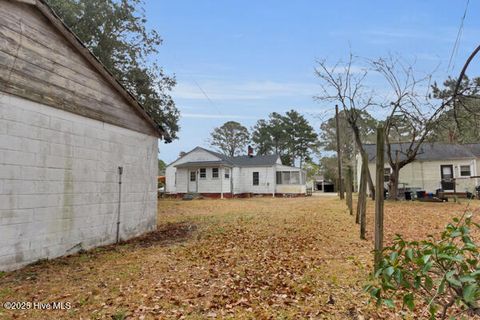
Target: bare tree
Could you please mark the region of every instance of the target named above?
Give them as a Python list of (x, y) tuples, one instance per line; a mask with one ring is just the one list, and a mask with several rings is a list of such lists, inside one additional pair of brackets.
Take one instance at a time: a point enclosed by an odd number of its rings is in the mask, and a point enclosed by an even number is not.
[(431, 82), (432, 74), (418, 76), (415, 72), (412, 64), (407, 64), (397, 58), (391, 57), (386, 59), (382, 58), (371, 62), (373, 69), (382, 75), (392, 90), (383, 106), (389, 112), (385, 122), (385, 139), (387, 160), (392, 170), (389, 176), (388, 188), (390, 199), (398, 199), (399, 172), (404, 167), (415, 160), (421, 149), (422, 145), (438, 123), (439, 118), (450, 105), (451, 98), (441, 100), (432, 98), (431, 91)]
[[(364, 148), (359, 125), (361, 113), (370, 107), (375, 105), (373, 98), (373, 92), (369, 90), (363, 85), (368, 73), (368, 68), (359, 68), (354, 65), (354, 56), (350, 53), (349, 58), (346, 62), (340, 62), (330, 67), (325, 60), (317, 60), (317, 65), (315, 69), (316, 76), (321, 80), (320, 84), (321, 94), (315, 97), (316, 100), (339, 104), (345, 114), (347, 122), (353, 131), (355, 143), (363, 159), (368, 159), (367, 154)], [(367, 180), (371, 196), (374, 196), (375, 191), (371, 175), (369, 170), (367, 170)]]

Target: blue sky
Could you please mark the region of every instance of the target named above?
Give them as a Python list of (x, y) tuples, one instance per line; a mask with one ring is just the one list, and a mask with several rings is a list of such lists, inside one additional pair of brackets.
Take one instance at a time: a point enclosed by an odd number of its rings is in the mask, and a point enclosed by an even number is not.
[[(149, 27), (157, 30), (165, 40), (156, 59), (168, 73), (175, 74), (178, 83), (172, 94), (181, 114), (179, 139), (169, 144), (160, 143), (160, 158), (168, 162), (173, 161), (181, 151), (187, 151), (198, 145), (208, 147), (208, 137), (213, 128), (233, 119), (250, 128), (259, 118), (266, 118), (272, 111), (283, 112), (294, 108), (306, 115), (317, 131), (323, 117), (333, 111), (333, 106), (316, 102), (312, 97), (319, 93), (318, 81), (313, 72), (316, 59), (325, 59), (332, 64), (348, 57), (350, 50), (356, 55), (371, 59), (390, 54), (399, 55), (410, 62), (414, 61), (418, 72), (430, 72), (436, 68), (435, 78), (443, 79), (450, 74), (456, 75), (468, 55), (480, 41), (480, 0), (470, 1), (459, 46), (449, 69), (448, 64), (467, 1), (328, 1), (300, 0), (296, 1), (210, 0), (147, 0), (145, 6)], [(470, 68), (469, 75), (480, 75), (480, 58)], [(383, 82), (376, 81), (371, 84), (382, 90)]]

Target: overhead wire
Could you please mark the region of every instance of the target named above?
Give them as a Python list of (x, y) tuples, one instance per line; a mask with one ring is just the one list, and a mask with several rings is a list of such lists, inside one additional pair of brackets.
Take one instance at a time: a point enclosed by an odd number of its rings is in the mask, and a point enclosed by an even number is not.
[(463, 16), (462, 15), (461, 21), (457, 35), (450, 57), (447, 69), (447, 72), (452, 71), (453, 71), (454, 67), (454, 57), (457, 55), (460, 42), (463, 32), (465, 19), (467, 14), (470, 0), (467, 0)]

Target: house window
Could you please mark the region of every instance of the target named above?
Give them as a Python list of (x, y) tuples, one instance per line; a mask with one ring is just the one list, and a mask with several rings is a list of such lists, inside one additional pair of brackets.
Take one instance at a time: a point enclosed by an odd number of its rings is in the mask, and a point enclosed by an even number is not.
[(254, 186), (258, 186), (259, 184), (259, 172), (253, 172), (253, 184)]
[(290, 180), (291, 184), (300, 184), (300, 172), (291, 172), (290, 175)]
[(470, 165), (461, 165), (460, 168), (460, 176), (465, 177), (469, 177), (471, 176), (471, 172)]
[(390, 178), (391, 170), (391, 168), (384, 168), (384, 182), (389, 182)]
[(190, 181), (196, 181), (196, 173), (195, 171), (191, 171), (190, 174)]
[(200, 175), (199, 173), (200, 179), (206, 179), (206, 168), (200, 168)]
[(276, 173), (276, 184), (283, 184), (282, 181), (282, 172), (278, 171)]
[(219, 176), (219, 168), (212, 168), (212, 177), (213, 179), (217, 179)]
[(229, 168), (225, 168), (225, 172), (224, 175), (225, 179), (229, 179), (230, 177), (230, 170)]

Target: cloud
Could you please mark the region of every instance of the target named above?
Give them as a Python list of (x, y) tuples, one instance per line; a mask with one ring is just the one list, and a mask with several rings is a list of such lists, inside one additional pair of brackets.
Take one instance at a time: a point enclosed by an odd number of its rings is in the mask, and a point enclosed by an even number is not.
[(293, 83), (269, 81), (230, 82), (220, 81), (205, 81), (200, 83), (194, 82), (179, 82), (173, 92), (173, 96), (178, 99), (206, 100), (258, 100), (269, 99), (277, 97), (300, 96), (312, 96), (318, 91), (318, 87), (313, 83)]

